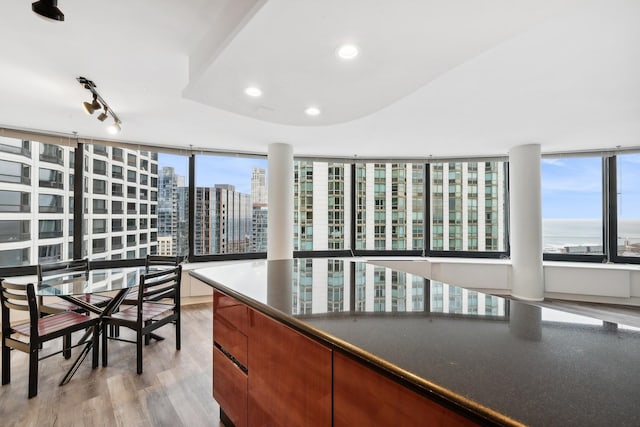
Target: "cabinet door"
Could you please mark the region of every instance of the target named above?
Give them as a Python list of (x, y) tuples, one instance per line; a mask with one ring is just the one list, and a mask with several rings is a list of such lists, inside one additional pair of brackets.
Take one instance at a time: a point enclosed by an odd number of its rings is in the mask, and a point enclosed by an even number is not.
[(334, 426), (388, 426), (392, 425), (411, 426), (472, 426), (476, 424), (471, 421), (431, 400), (412, 391), (342, 354), (334, 351)]
[(250, 425), (314, 426), (331, 426), (332, 396), (332, 354), (331, 350), (293, 330), (257, 312), (250, 309), (249, 346), (249, 416), (248, 420)]
[(214, 302), (213, 329), (214, 341), (226, 350), (244, 366), (248, 368), (247, 351), (247, 340), (246, 331), (248, 323), (248, 307), (244, 304), (231, 297), (225, 295), (216, 291), (214, 293)]
[(247, 375), (218, 349), (213, 347), (213, 395), (216, 400), (236, 427), (244, 427), (248, 425), (247, 420)]

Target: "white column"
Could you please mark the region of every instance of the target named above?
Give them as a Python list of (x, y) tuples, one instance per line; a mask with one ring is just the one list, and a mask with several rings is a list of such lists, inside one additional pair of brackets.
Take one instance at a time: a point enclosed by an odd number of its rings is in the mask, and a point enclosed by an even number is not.
[(271, 143), (268, 148), (268, 197), (267, 260), (274, 260), (293, 259), (293, 212), (294, 180), (293, 151), (291, 145), (282, 143)]
[(510, 230), (512, 271), (511, 280), (512, 295), (517, 298), (528, 300), (544, 300), (544, 282), (542, 260), (542, 221), (541, 198), (541, 157), (539, 144), (528, 144), (514, 147), (510, 150), (509, 157)]

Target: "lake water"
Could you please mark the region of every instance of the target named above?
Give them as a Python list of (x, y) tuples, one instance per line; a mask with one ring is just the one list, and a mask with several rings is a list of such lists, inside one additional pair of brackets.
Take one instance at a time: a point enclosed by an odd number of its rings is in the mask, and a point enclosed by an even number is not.
[[(543, 219), (543, 246), (545, 252), (557, 252), (562, 248), (569, 246), (601, 246), (603, 229), (602, 220), (588, 219)], [(627, 242), (632, 244), (636, 243), (640, 243), (640, 219), (624, 219), (619, 221), (618, 226), (618, 246), (623, 245)]]

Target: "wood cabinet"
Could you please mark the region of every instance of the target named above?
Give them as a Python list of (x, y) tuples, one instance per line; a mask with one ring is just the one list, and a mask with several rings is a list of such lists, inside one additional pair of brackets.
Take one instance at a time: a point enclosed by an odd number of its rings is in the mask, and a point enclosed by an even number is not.
[(218, 348), (213, 347), (213, 395), (231, 422), (237, 427), (244, 427), (248, 425), (247, 399), (248, 383), (247, 374), (240, 369), (237, 365)]
[(331, 380), (332, 350), (277, 322), (251, 309), (250, 314), (249, 343), (249, 419), (251, 425), (316, 426), (331, 426), (332, 405)]
[(227, 418), (236, 426), (320, 426), (389, 425), (418, 426), (426, 425), (443, 426), (468, 426), (477, 424), (454, 411), (400, 384), (346, 355), (332, 349), (218, 291), (214, 291), (214, 319), (213, 394)]
[(213, 394), (227, 417), (238, 427), (248, 425), (298, 425), (331, 426), (331, 350), (282, 324), (263, 315), (232, 298), (215, 291), (213, 325), (214, 343), (213, 356)]
[(404, 387), (347, 356), (334, 351), (333, 358), (333, 396), (334, 426), (372, 426), (376, 425), (385, 426), (393, 425), (410, 426), (472, 426), (476, 424), (439, 404)]
[(213, 359), (213, 396), (224, 411), (229, 420), (237, 427), (243, 427), (248, 425), (247, 399), (248, 387), (247, 363), (248, 359), (247, 354), (248, 339), (246, 333), (248, 321), (248, 307), (234, 299), (218, 292), (214, 292), (213, 298), (214, 302), (213, 331), (214, 336)]

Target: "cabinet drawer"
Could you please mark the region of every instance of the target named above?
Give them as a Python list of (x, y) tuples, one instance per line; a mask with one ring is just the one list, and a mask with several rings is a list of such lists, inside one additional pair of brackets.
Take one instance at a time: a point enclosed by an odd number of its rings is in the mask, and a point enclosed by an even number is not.
[(214, 292), (214, 301), (213, 332), (214, 341), (231, 354), (239, 363), (248, 368), (247, 343), (247, 337), (246, 332), (248, 321), (248, 308), (243, 304), (232, 298), (218, 292)]
[(214, 346), (213, 351), (213, 396), (223, 410), (236, 427), (248, 426), (247, 415), (247, 398), (248, 382), (247, 375), (218, 349)]

